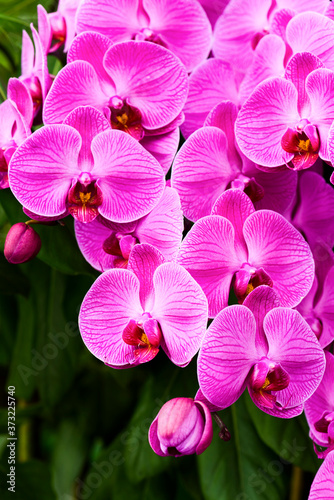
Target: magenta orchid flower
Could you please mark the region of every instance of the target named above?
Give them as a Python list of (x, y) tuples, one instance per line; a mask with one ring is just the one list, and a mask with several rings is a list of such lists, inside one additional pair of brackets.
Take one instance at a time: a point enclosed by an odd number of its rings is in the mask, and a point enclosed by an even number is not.
[(328, 455), (323, 463), (320, 467), (317, 473), (311, 486), (310, 492), (308, 500), (334, 500), (334, 479), (333, 475), (334, 465), (334, 451)]
[(186, 366), (197, 352), (201, 344), (205, 331), (207, 319), (207, 301), (201, 289), (185, 269), (175, 263), (166, 263), (158, 250), (146, 243), (134, 246), (130, 256), (127, 269), (112, 269), (102, 274), (95, 282), (83, 300), (79, 317), (79, 326), (84, 343), (96, 357), (114, 368), (127, 368), (149, 361), (155, 357), (161, 347), (173, 363), (179, 366)]
[(220, 196), (213, 207), (212, 214), (197, 221), (182, 242), (178, 256), (178, 262), (185, 267), (201, 286), (208, 299), (210, 317), (216, 316), (220, 310), (227, 306), (231, 283), (240, 303), (255, 288), (260, 285), (270, 285), (277, 293), (283, 307), (294, 307), (302, 300), (311, 288), (314, 277), (314, 263), (309, 246), (297, 230), (278, 213), (267, 210), (256, 211), (249, 198), (244, 192), (234, 189), (229, 189)]
[(251, 160), (266, 167), (276, 167), (286, 164), (297, 170), (308, 168), (313, 165), (318, 157), (328, 161), (329, 155), (327, 140), (329, 129), (334, 119), (334, 107), (331, 103), (334, 96), (334, 72), (321, 67), (323, 63), (315, 56), (308, 53), (294, 55), (286, 69), (285, 78), (269, 78), (258, 86), (240, 110), (236, 123), (236, 135), (238, 144), (243, 153)]
[(126, 132), (137, 140), (141, 140), (144, 147), (152, 153), (163, 165), (165, 172), (168, 170), (177, 150), (179, 139), (178, 127), (183, 121), (182, 110), (188, 93), (188, 79), (184, 66), (171, 52), (157, 45), (131, 41), (112, 46), (112, 42), (106, 37), (97, 33), (84, 33), (75, 39), (68, 54), (68, 63), (58, 74), (46, 100), (44, 111), (44, 124), (54, 124), (62, 122), (68, 113), (78, 106), (87, 105), (93, 106), (104, 114), (113, 128)]
[(198, 358), (198, 378), (202, 394), (215, 406), (225, 408), (233, 404), (241, 395), (247, 386), (252, 400), (262, 411), (281, 418), (290, 418), (302, 413), (304, 403), (314, 392), (320, 384), (325, 368), (325, 356), (320, 344), (308, 325), (297, 311), (279, 306), (279, 301), (274, 291), (267, 287), (261, 286), (248, 296), (243, 305), (230, 306), (221, 311), (210, 326), (204, 339)]
[(195, 453), (198, 455), (204, 452), (207, 447), (211, 444), (213, 434), (211, 413), (205, 404), (200, 401), (193, 400), (189, 398), (174, 398), (163, 405), (157, 416), (153, 421), (150, 427), (148, 435), (150, 445), (155, 453), (161, 456), (173, 456), (178, 457)]
[(228, 188), (242, 189), (254, 203), (256, 209), (271, 209), (282, 213), (290, 204), (294, 196), (297, 182), (297, 174), (289, 170), (271, 173), (261, 171), (241, 153), (236, 148), (234, 132), (234, 125), (238, 112), (236, 105), (229, 101), (223, 101), (210, 112), (204, 123), (205, 127), (194, 132), (187, 140), (178, 153), (173, 164), (171, 180), (173, 186), (179, 193), (184, 214), (190, 221), (195, 221), (211, 213), (212, 207), (219, 196)]
[(86, 260), (96, 269), (102, 272), (115, 267), (127, 267), (128, 261), (132, 248), (139, 243), (148, 243), (157, 248), (168, 262), (173, 260), (180, 246), (183, 228), (183, 217), (179, 197), (176, 191), (170, 187), (166, 187), (164, 193), (155, 208), (147, 215), (136, 221), (125, 224), (116, 224), (105, 219), (100, 216), (88, 225), (75, 220), (75, 232), (78, 245)]
[(22, 205), (29, 210), (41, 216), (51, 217), (62, 216), (68, 211), (81, 222), (91, 222), (99, 214), (115, 222), (130, 222), (149, 213), (158, 202), (162, 195), (165, 183), (161, 166), (138, 142), (128, 135), (116, 130), (111, 130), (108, 121), (96, 109), (88, 107), (77, 107), (66, 119), (63, 124), (42, 127), (33, 134), (17, 149), (12, 158), (9, 170), (9, 181), (11, 189)]
[(34, 44), (25, 30), (23, 31), (22, 44), (21, 67), (22, 74), (19, 78), (21, 82), (25, 85), (31, 96), (33, 104), (34, 116), (35, 117), (42, 111), (42, 107), (52, 82), (51, 78), (48, 71), (47, 60), (47, 56), (39, 35), (32, 24), (31, 28)]
[(310, 436), (314, 443), (327, 449), (324, 451), (319, 451), (315, 446), (315, 450), (319, 458), (325, 458), (330, 452), (334, 450), (334, 355), (325, 350), (326, 362), (326, 369), (322, 380), (318, 388), (305, 404), (305, 413), (310, 429)]
[(191, 71), (199, 64), (208, 57), (211, 46), (211, 25), (203, 9), (197, 0), (145, 0), (141, 1), (135, 0), (124, 0), (120, 2), (104, 2), (100, 0), (84, 0), (79, 8), (77, 20), (77, 27), (78, 33), (85, 31), (95, 31), (107, 36), (114, 42), (120, 42), (128, 40), (148, 41), (166, 47), (177, 55), (186, 67), (187, 71)]
[(67, 52), (74, 38), (76, 31), (76, 15), (80, 0), (59, 0), (57, 11), (50, 13), (48, 13), (42, 5), (37, 5), (38, 19), (38, 30), (45, 52), (50, 53), (54, 52), (64, 45), (64, 52)]

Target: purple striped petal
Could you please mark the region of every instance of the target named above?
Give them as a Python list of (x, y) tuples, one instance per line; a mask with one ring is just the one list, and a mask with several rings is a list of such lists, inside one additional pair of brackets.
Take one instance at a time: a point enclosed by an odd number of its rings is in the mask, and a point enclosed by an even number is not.
[(200, 65), (194, 70), (189, 79), (189, 94), (183, 110), (185, 114), (185, 121), (181, 128), (182, 133), (186, 139), (196, 130), (203, 126), (205, 119), (212, 108), (222, 101), (229, 100), (237, 104), (238, 102), (238, 92), (234, 73), (230, 65), (218, 59), (211, 58)]
[[(92, 65), (84, 61), (75, 61), (67, 65), (59, 72), (48, 94), (44, 107), (43, 116), (43, 120), (45, 124), (61, 123), (69, 113), (79, 106), (85, 106), (89, 105), (93, 106), (102, 112), (108, 100), (100, 85), (98, 77)], [(110, 82), (110, 94), (114, 93), (112, 82)]]
[(206, 329), (208, 310), (208, 306), (206, 298), (200, 287), (185, 269), (179, 265), (174, 263), (165, 263), (158, 268), (154, 274), (153, 281), (154, 285), (155, 297), (154, 307), (151, 312), (152, 316), (159, 322), (163, 336), (162, 347), (172, 362), (179, 366), (187, 365), (200, 348)]
[(159, 135), (149, 136), (147, 133), (144, 137), (140, 142), (141, 145), (158, 160), (163, 169), (164, 174), (166, 175), (170, 168), (172, 164), (174, 158), (177, 151), (180, 139), (180, 133), (179, 128), (175, 128), (177, 129), (172, 130), (167, 133)]
[(238, 189), (229, 189), (218, 198), (212, 209), (212, 215), (219, 215), (229, 220), (232, 224), (234, 229), (235, 235), (234, 245), (236, 253), (240, 256), (240, 262), (244, 259), (247, 260), (247, 254), (248, 252), (243, 233), (243, 227), (246, 220), (251, 214), (255, 212), (254, 206), (248, 196), (243, 192)]
[(246, 386), (248, 375), (252, 367), (257, 361), (259, 357), (255, 346), (256, 328), (255, 318), (249, 309), (240, 305), (232, 305), (221, 311), (210, 326), (204, 339), (198, 358), (198, 379), (202, 393), (212, 404), (221, 408), (225, 408), (233, 404), (242, 394)]
[(317, 473), (311, 486), (310, 492), (308, 500), (334, 500), (334, 480), (333, 476), (334, 464), (334, 451), (328, 455), (323, 463), (320, 467)]
[(128, 270), (113, 269), (102, 274), (94, 283), (84, 298), (79, 315), (79, 326), (83, 341), (92, 354), (105, 363), (118, 367), (127, 367), (133, 360), (133, 354), (135, 347), (124, 342), (122, 338), (123, 331), (131, 319), (141, 318), (142, 310), (139, 298), (139, 292), (140, 284), (138, 278)]
[(165, 183), (162, 169), (159, 163), (134, 139), (127, 134), (117, 130), (110, 130), (100, 134), (93, 139), (91, 146), (94, 161), (93, 176), (98, 179), (98, 184), (103, 194), (103, 201), (99, 209), (100, 214), (110, 220), (117, 222), (130, 222), (149, 213), (157, 204), (163, 193)]
[(177, 155), (173, 164), (171, 181), (174, 188), (178, 191), (181, 201), (181, 205), (185, 216), (192, 221), (196, 221), (202, 217), (210, 214), (213, 205), (219, 196), (227, 187), (240, 171), (238, 167), (229, 163), (227, 155), (227, 141), (224, 132), (215, 127), (204, 127), (193, 134), (185, 143)]
[(257, 268), (263, 268), (273, 281), (273, 287), (277, 294), (282, 305), (286, 307), (295, 307), (306, 295), (311, 288), (314, 277), (314, 263), (310, 249), (308, 245), (298, 231), (282, 216), (274, 212), (264, 210), (251, 214), (246, 221), (243, 230), (249, 253), (248, 263)]
[(203, 9), (198, 3), (190, 0), (143, 0), (143, 5), (149, 17), (150, 21), (149, 27), (154, 33), (158, 34), (160, 39), (164, 42), (167, 48), (177, 55), (185, 66), (188, 72), (192, 71), (195, 67), (207, 58), (209, 54), (212, 42), (211, 37), (211, 26)]
[(183, 228), (183, 216), (179, 197), (176, 191), (172, 188), (166, 187), (164, 193), (155, 208), (146, 216), (139, 220), (136, 228), (134, 234), (141, 243), (147, 243), (156, 247), (164, 256), (166, 260), (170, 260), (174, 259), (181, 243)]
[(142, 125), (149, 130), (165, 126), (179, 115), (186, 101), (188, 89), (188, 78), (184, 67), (176, 57), (168, 50), (152, 43), (130, 41), (116, 44), (108, 50), (104, 59), (104, 67), (115, 84), (117, 95), (127, 99), (128, 104), (140, 110), (142, 117)]
[(25, 86), (19, 79), (15, 78), (10, 78), (8, 82), (7, 89), (7, 95), (9, 100), (13, 102), (16, 106), (20, 114), (22, 115), (24, 124), (26, 130), (26, 134), (30, 134), (30, 127), (32, 126), (33, 116), (33, 102), (30, 94)]
[(128, 264), (128, 269), (136, 275), (140, 283), (140, 300), (143, 310), (149, 312), (153, 305), (154, 299), (154, 293), (153, 276), (156, 270), (165, 260), (162, 254), (154, 247), (148, 244), (141, 244), (134, 247), (131, 253)]
[(139, 0), (121, 0), (116, 3), (105, 0), (87, 0), (80, 5), (77, 15), (77, 32), (80, 33), (86, 31), (96, 31), (108, 37), (114, 42), (118, 42), (130, 39), (135, 32), (139, 31), (141, 27), (137, 15)]
[(320, 319), (322, 323), (323, 329), (319, 340), (322, 347), (327, 347), (334, 339), (334, 266), (328, 272), (324, 282), (323, 288), (323, 292), (318, 302), (314, 308), (314, 312)]
[(230, 221), (220, 216), (208, 216), (197, 221), (181, 244), (180, 251), (178, 257), (178, 262), (188, 270), (189, 272), (201, 286), (208, 300), (209, 306), (209, 316), (212, 317), (216, 316), (220, 310), (227, 306), (231, 281), (234, 274), (240, 267), (243, 261), (238, 259), (234, 249), (234, 229)]
[(53, 125), (55, 126), (44, 127), (38, 130), (25, 141), (15, 153), (10, 163), (9, 174), (10, 187), (21, 204), (29, 210), (43, 216), (56, 216), (65, 213), (67, 195), (72, 181), (80, 172), (78, 165), (78, 157), (81, 146), (81, 138), (78, 132), (67, 125)]
[(242, 107), (239, 113), (236, 123), (236, 136), (238, 144), (243, 153), (250, 159), (256, 163), (269, 167), (274, 167), (285, 164), (293, 158), (293, 154), (285, 152), (281, 145), (281, 140), (288, 127), (294, 128), (300, 119), (297, 109), (297, 103), (298, 95), (295, 86), (289, 81), (279, 78), (271, 78), (260, 84)]
[(304, 403), (314, 392), (320, 383), (324, 373), (325, 367), (325, 358), (324, 353), (316, 337), (306, 322), (302, 317), (298, 311), (280, 307), (274, 309), (267, 314), (264, 320), (263, 326), (269, 345), (268, 358), (273, 361), (279, 363), (282, 367), (290, 376), (290, 381), (288, 387), (276, 393), (277, 401), (284, 407), (290, 408)]
[(286, 32), (287, 41), (294, 53), (301, 52), (309, 52), (318, 57), (324, 64), (327, 68), (334, 69), (334, 49), (332, 41), (334, 34), (334, 21), (326, 17), (315, 12), (306, 12), (295, 16), (288, 24)]
[(324, 68), (322, 68), (312, 72), (307, 78), (306, 83), (306, 91), (309, 96), (311, 104), (311, 113), (309, 117), (310, 122), (317, 127), (320, 140), (319, 156), (325, 160), (329, 160), (329, 153), (327, 144), (328, 134), (334, 119), (334, 72)]

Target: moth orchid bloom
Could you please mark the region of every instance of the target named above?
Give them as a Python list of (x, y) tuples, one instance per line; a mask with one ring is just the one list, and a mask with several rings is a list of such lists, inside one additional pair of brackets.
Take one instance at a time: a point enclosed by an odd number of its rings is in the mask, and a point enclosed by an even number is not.
[(162, 195), (165, 183), (162, 169), (158, 162), (136, 141), (128, 135), (116, 130), (111, 130), (108, 122), (96, 109), (88, 107), (77, 107), (66, 119), (63, 124), (42, 127), (28, 138), (13, 155), (10, 166), (9, 179), (11, 190), (25, 208), (40, 216), (51, 217), (63, 216), (67, 210), (77, 219), (82, 222), (91, 222), (99, 214), (115, 222), (129, 222), (145, 215), (153, 209)]
[(329, 129), (334, 119), (334, 105), (330, 103), (334, 95), (334, 72), (322, 67), (323, 63), (314, 55), (307, 53), (293, 55), (286, 69), (285, 78), (269, 78), (258, 86), (244, 104), (239, 113), (236, 123), (236, 136), (239, 147), (246, 156), (257, 164), (272, 168), (287, 164), (293, 169), (300, 170), (308, 168), (314, 164), (318, 157), (326, 161), (330, 160), (327, 140)]
[(315, 392), (321, 381), (325, 368), (325, 355), (316, 337), (300, 314), (295, 310), (279, 306), (279, 300), (274, 291), (268, 287), (262, 286), (252, 292), (246, 299), (243, 305), (233, 305), (226, 308), (219, 313), (210, 326), (203, 341), (198, 358), (198, 380), (203, 395), (215, 406), (225, 408), (233, 404), (241, 395), (247, 387), (253, 402), (264, 412), (282, 418), (290, 418), (300, 414), (303, 410), (303, 403)]
[(177, 55), (190, 73), (196, 66), (208, 57), (211, 47), (211, 25), (203, 9), (197, 0), (124, 0), (120, 2), (104, 2), (100, 0), (84, 0), (80, 6), (77, 18), (77, 32), (92, 31), (108, 36), (112, 42), (120, 42), (128, 40), (148, 41), (165, 47)]
[(52, 81), (48, 71), (47, 61), (47, 57), (39, 35), (32, 24), (31, 26), (31, 30), (33, 36), (34, 44), (25, 30), (23, 30), (22, 43), (21, 68), (22, 75), (18, 78), (25, 86), (29, 92), (33, 103), (33, 109), (34, 117), (41, 113), (44, 101), (51, 85)]
[(196, 453), (198, 455), (204, 452), (207, 447), (211, 444), (213, 433), (211, 413), (204, 403), (188, 398), (176, 398), (169, 401), (163, 405), (158, 414), (151, 424), (148, 435), (150, 446), (157, 455), (164, 456), (173, 456), (177, 457)]
[(178, 262), (185, 267), (201, 286), (208, 299), (210, 317), (216, 316), (220, 310), (227, 306), (231, 283), (240, 303), (255, 288), (261, 285), (271, 286), (277, 293), (283, 307), (295, 307), (310, 290), (314, 277), (314, 262), (308, 245), (298, 231), (278, 213), (267, 210), (256, 211), (249, 198), (244, 192), (234, 189), (229, 189), (220, 196), (213, 207), (212, 214), (197, 221), (182, 242), (178, 256)]
[(323, 246), (320, 254), (320, 247), (316, 247), (317, 253), (314, 253), (316, 275), (312, 287), (310, 291), (297, 307), (297, 309), (308, 323), (319, 340), (321, 346), (324, 348), (331, 344), (334, 339), (334, 256), (331, 247)]
[(12, 99), (8, 99), (1, 104), (0, 105), (0, 189), (9, 188), (8, 175), (8, 166), (12, 156), (17, 148), (31, 133), (30, 127), (26, 120), (25, 116), (20, 111), (21, 107), (23, 107), (25, 113), (29, 112), (29, 106), (30, 104), (31, 118), (30, 123), (32, 119), (32, 101), (27, 91), (21, 82), (16, 79), (10, 79), (9, 84), (11, 91), (7, 93), (13, 97), (15, 97), (12, 86), (17, 87), (23, 87), (22, 95), (17, 105)]
[(38, 31), (46, 53), (52, 53), (56, 51), (64, 45), (64, 52), (67, 52), (74, 38), (76, 32), (75, 19), (80, 0), (59, 0), (58, 7), (56, 12), (48, 13), (42, 5), (37, 5), (38, 21)]
[(207, 318), (207, 302), (204, 294), (199, 286), (184, 268), (175, 263), (166, 262), (158, 250), (147, 244), (134, 245), (130, 256), (127, 269), (112, 269), (103, 273), (95, 282), (83, 300), (79, 316), (79, 327), (85, 345), (96, 357), (114, 368), (128, 368), (149, 361), (155, 357), (161, 347), (173, 363), (179, 366), (186, 366), (198, 351), (205, 333)]
[(234, 125), (238, 112), (236, 105), (228, 100), (216, 105), (205, 120), (205, 126), (192, 134), (182, 146), (173, 163), (171, 180), (173, 186), (179, 193), (184, 214), (190, 221), (195, 221), (211, 213), (212, 207), (219, 196), (228, 188), (240, 189), (248, 195), (257, 209), (266, 208), (282, 212), (290, 205), (295, 193), (297, 182), (297, 174), (289, 170), (271, 173), (261, 171), (236, 148)]
[(334, 450), (334, 356), (329, 351), (325, 351), (326, 361), (326, 369), (322, 380), (318, 388), (305, 404), (305, 413), (310, 429), (310, 438), (319, 446), (327, 449), (324, 451), (319, 451), (315, 446), (315, 450), (319, 458), (325, 458), (330, 452)]
[(188, 93), (188, 78), (184, 67), (176, 56), (169, 51), (157, 45), (131, 41), (115, 45), (106, 37), (97, 33), (84, 33), (74, 39), (68, 54), (68, 63), (58, 74), (51, 89), (44, 107), (44, 124), (54, 124), (62, 122), (68, 113), (78, 106), (89, 105), (94, 107), (104, 114), (114, 129), (122, 130), (138, 140), (160, 161), (167, 172), (174, 157), (179, 143), (179, 134), (178, 127), (183, 120), (182, 110)]
[(325, 460), (320, 467), (317, 473), (311, 486), (310, 492), (308, 500), (334, 500), (334, 480), (333, 476), (334, 464), (334, 452), (329, 453)]
[(156, 247), (163, 255), (167, 261), (173, 260), (180, 246), (183, 228), (183, 217), (179, 197), (176, 191), (170, 187), (166, 187), (164, 193), (155, 208), (147, 215), (136, 221), (125, 224), (116, 224), (105, 219), (100, 216), (88, 225), (75, 220), (75, 233), (79, 247), (85, 258), (96, 270), (103, 271), (116, 267), (122, 267), (126, 268), (131, 251), (135, 244), (147, 243)]

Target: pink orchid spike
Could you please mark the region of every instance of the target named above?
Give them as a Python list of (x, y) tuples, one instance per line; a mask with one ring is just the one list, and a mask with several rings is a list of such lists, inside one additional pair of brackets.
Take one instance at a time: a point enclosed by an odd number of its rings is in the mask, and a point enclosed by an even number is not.
[(88, 292), (82, 304), (79, 319), (81, 335), (88, 349), (98, 358), (114, 368), (128, 368), (153, 359), (157, 355), (160, 345), (172, 362), (179, 366), (187, 365), (200, 347), (205, 331), (207, 319), (207, 302), (201, 289), (185, 269), (174, 263), (167, 263), (157, 249), (147, 244), (141, 244), (134, 247), (130, 256), (128, 269), (112, 269), (102, 274), (96, 281)]

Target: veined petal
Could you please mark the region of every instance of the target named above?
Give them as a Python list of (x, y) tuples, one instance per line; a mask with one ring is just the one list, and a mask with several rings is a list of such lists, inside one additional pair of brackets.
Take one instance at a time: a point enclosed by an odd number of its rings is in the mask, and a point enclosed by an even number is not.
[(111, 40), (107, 37), (99, 33), (91, 32), (85, 32), (74, 38), (67, 56), (67, 64), (79, 60), (89, 62), (94, 69), (98, 77), (100, 84), (107, 83), (110, 87), (110, 78), (103, 65), (104, 56), (108, 49), (113, 45)]
[(19, 79), (15, 78), (10, 78), (7, 87), (7, 91), (8, 99), (13, 102), (16, 106), (19, 112), (22, 116), (27, 136), (30, 135), (30, 128), (32, 124), (33, 118), (33, 102), (31, 96), (29, 92), (25, 86)]
[[(75, 61), (67, 65), (59, 72), (48, 94), (44, 107), (43, 120), (45, 124), (61, 123), (69, 113), (79, 106), (85, 106), (89, 105), (93, 106), (102, 112), (104, 107), (109, 100), (102, 90), (99, 81), (98, 77), (92, 65), (85, 61)], [(113, 85), (110, 81), (110, 93), (112, 93)]]
[(239, 268), (243, 261), (239, 261), (234, 249), (234, 229), (230, 221), (220, 216), (208, 216), (197, 221), (181, 244), (180, 251), (178, 257), (178, 263), (185, 267), (202, 288), (208, 300), (209, 306), (209, 316), (212, 317), (216, 316), (220, 310), (227, 306), (231, 281), (234, 274)]
[(293, 407), (304, 403), (314, 392), (320, 383), (324, 373), (325, 367), (325, 355), (316, 337), (306, 322), (302, 317), (298, 311), (286, 308), (278, 307), (268, 312), (263, 322), (263, 326), (269, 345), (268, 358), (271, 360), (281, 364), (282, 368), (287, 371), (290, 377), (290, 381), (288, 387), (276, 393), (277, 401), (284, 407)]
[(322, 321), (323, 329), (322, 333), (319, 340), (320, 343), (323, 348), (328, 346), (334, 339), (334, 266), (329, 271), (325, 279), (323, 287), (323, 292), (315, 308), (314, 307), (315, 312)]
[(256, 327), (255, 318), (249, 309), (241, 305), (232, 305), (221, 311), (210, 326), (204, 338), (198, 358), (198, 379), (202, 393), (212, 404), (221, 408), (225, 408), (231, 405), (240, 397), (246, 386), (248, 375), (252, 367), (257, 361), (259, 357), (255, 346)]
[(179, 197), (176, 190), (167, 186), (160, 200), (154, 209), (146, 216), (139, 220), (134, 233), (141, 243), (147, 243), (156, 247), (164, 256), (167, 261), (174, 259), (181, 243), (183, 228), (183, 216)]
[(81, 106), (74, 109), (65, 119), (63, 123), (75, 128), (79, 133), (82, 140), (82, 144), (78, 160), (81, 171), (91, 171), (93, 164), (93, 157), (91, 151), (91, 143), (94, 137), (100, 133), (111, 128), (110, 124), (101, 112), (90, 106)]
[(39, 215), (48, 216), (55, 216), (63, 214), (66, 209), (66, 199), (72, 181), (80, 172), (78, 165), (78, 157), (81, 146), (81, 137), (77, 131), (66, 125), (55, 125), (39, 129), (26, 140), (14, 154), (10, 162), (9, 175), (10, 186), (14, 194), (23, 206)]
[(104, 0), (87, 0), (80, 5), (77, 15), (77, 29), (78, 33), (86, 31), (95, 31), (107, 36), (114, 42), (118, 42), (131, 39), (134, 33), (138, 31), (141, 27), (137, 16), (139, 0), (122, 0), (115, 3)]
[(176, 118), (181, 112), (186, 100), (188, 91), (188, 77), (184, 67), (176, 56), (166, 49), (153, 43), (129, 41), (112, 46), (106, 53), (104, 61), (104, 67), (115, 84), (117, 95), (127, 99), (128, 104), (139, 109), (142, 115), (142, 125), (148, 129), (153, 129), (163, 127)]
[(140, 300), (143, 310), (150, 313), (154, 302), (154, 293), (153, 276), (156, 270), (165, 260), (162, 254), (154, 247), (148, 244), (139, 244), (134, 247), (131, 253), (128, 264), (128, 269), (136, 275), (140, 283)]
[(104, 217), (115, 222), (130, 222), (149, 213), (157, 204), (163, 193), (165, 184), (162, 168), (158, 162), (134, 139), (127, 134), (117, 130), (109, 130), (98, 135), (92, 140), (91, 148), (94, 159), (94, 166), (92, 173), (98, 180), (98, 184), (103, 194), (103, 201), (99, 211)]
[(327, 455), (325, 460), (319, 469), (317, 473), (311, 486), (310, 492), (308, 500), (334, 500), (334, 482), (333, 478), (334, 460), (334, 450)]
[(300, 0), (276, 0), (277, 5), (280, 9), (287, 8), (291, 9), (298, 13), (300, 12), (307, 11), (317, 12), (323, 14), (328, 4), (327, 0), (303, 0), (301, 3)]
[(252, 312), (256, 321), (256, 335), (255, 344), (258, 352), (262, 351), (262, 355), (266, 357), (268, 350), (268, 343), (263, 328), (263, 320), (268, 312), (273, 309), (280, 306), (280, 302), (276, 293), (273, 289), (265, 285), (261, 285), (253, 290), (246, 298), (243, 303), (243, 305), (249, 308)]
[(203, 126), (205, 119), (212, 108), (222, 101), (229, 100), (237, 104), (238, 102), (238, 92), (234, 73), (230, 65), (218, 59), (211, 58), (200, 65), (193, 71), (189, 79), (189, 94), (183, 110), (185, 114), (185, 121), (181, 128), (182, 133), (186, 139), (196, 130)]
[(166, 133), (159, 135), (153, 135), (151, 136), (147, 134), (144, 137), (139, 143), (156, 158), (162, 167), (165, 175), (166, 175), (170, 168), (178, 148), (179, 143), (180, 139), (180, 134), (179, 127)]
[(243, 230), (249, 253), (249, 263), (257, 268), (263, 268), (273, 281), (273, 288), (277, 293), (282, 305), (286, 307), (294, 307), (304, 298), (311, 288), (314, 277), (314, 263), (310, 249), (308, 245), (298, 231), (281, 215), (271, 211), (261, 210), (250, 215), (246, 221)]
[(306, 84), (306, 91), (309, 96), (311, 104), (311, 112), (309, 118), (310, 122), (317, 127), (320, 140), (319, 156), (324, 160), (329, 160), (329, 154), (327, 142), (329, 130), (334, 120), (334, 71), (323, 68), (314, 71), (307, 77)]
[(219, 197), (212, 208), (212, 215), (219, 215), (229, 220), (233, 226), (235, 234), (234, 246), (237, 254), (240, 255), (240, 260), (247, 261), (248, 250), (243, 233), (243, 226), (248, 216), (255, 212), (254, 206), (248, 196), (242, 191), (238, 189), (229, 189)]
[(83, 341), (92, 354), (102, 361), (110, 365), (121, 367), (130, 363), (133, 359), (135, 347), (129, 345), (123, 341), (122, 336), (123, 331), (131, 319), (137, 319), (142, 313), (139, 297), (139, 291), (140, 283), (136, 276), (128, 270), (118, 269), (112, 269), (102, 274), (94, 283), (84, 298), (79, 315), (79, 326)]
[(173, 186), (179, 193), (184, 214), (190, 221), (196, 221), (202, 217), (210, 214), (213, 205), (219, 196), (240, 171), (237, 166), (229, 163), (227, 155), (227, 141), (224, 132), (215, 127), (205, 127), (195, 132), (187, 140), (178, 153), (173, 164), (171, 181)]
[(151, 314), (160, 324), (163, 336), (162, 347), (172, 362), (179, 366), (187, 365), (193, 357), (198, 351), (203, 339), (206, 329), (208, 310), (208, 306), (206, 298), (201, 288), (185, 269), (179, 265), (174, 263), (167, 263), (160, 265), (154, 274), (153, 280), (155, 293), (155, 300), (154, 307)]
[(27, 32), (24, 29), (22, 32), (22, 43), (21, 66), (21, 71), (22, 75), (28, 75), (32, 73), (34, 65), (35, 52), (33, 43)]
[(239, 113), (236, 123), (236, 136), (239, 147), (246, 156), (254, 162), (267, 167), (274, 167), (285, 164), (293, 158), (293, 154), (285, 152), (281, 145), (281, 139), (288, 127), (292, 128), (297, 124), (300, 119), (297, 108), (297, 103), (298, 97), (297, 90), (291, 82), (280, 78), (271, 78), (257, 86), (253, 93), (244, 104)]
[(324, 64), (327, 68), (334, 69), (334, 49), (332, 41), (334, 34), (334, 21), (322, 15), (315, 12), (306, 12), (297, 15), (288, 23), (286, 33), (287, 41), (294, 53), (301, 52), (309, 52), (318, 57)]
[(150, 22), (149, 26), (161, 39), (166, 45), (168, 49), (178, 56), (189, 72), (208, 57), (211, 46), (212, 40), (211, 26), (203, 9), (198, 2), (186, 0), (143, 0), (143, 5), (150, 18)]

